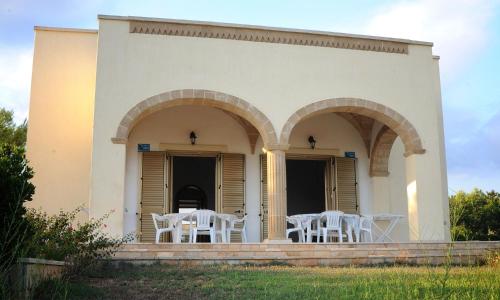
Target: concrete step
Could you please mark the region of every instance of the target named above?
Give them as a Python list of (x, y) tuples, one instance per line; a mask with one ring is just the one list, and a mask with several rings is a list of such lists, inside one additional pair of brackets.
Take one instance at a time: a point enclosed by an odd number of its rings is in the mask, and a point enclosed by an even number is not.
[(150, 262), (193, 264), (218, 263), (259, 263), (282, 262), (297, 265), (332, 264), (332, 265), (394, 263), (436, 264), (445, 262), (450, 256), (455, 263), (469, 264), (474, 263), (482, 259), (491, 251), (500, 251), (500, 242), (464, 242), (462, 243), (454, 243), (450, 249), (450, 243), (370, 243), (356, 244), (352, 243), (300, 244), (202, 244), (149, 244), (145, 243), (124, 245), (115, 254), (112, 260), (117, 261), (128, 261), (138, 263), (152, 263)]
[[(301, 244), (297, 243), (287, 244), (241, 243), (221, 244), (223, 243), (213, 244), (208, 243), (188, 244), (180, 244), (164, 243), (160, 244), (144, 243), (137, 243), (123, 245), (123, 249), (132, 250), (149, 250), (160, 249), (164, 250), (168, 249), (177, 250), (185, 249), (189, 250), (198, 249), (203, 250), (212, 249), (247, 250), (270, 249), (285, 249), (311, 250), (330, 249), (384, 249), (388, 248), (399, 249), (424, 249), (449, 248), (450, 243), (341, 243), (319, 243)], [(458, 242), (453, 244), (453, 249), (462, 249), (479, 248), (483, 249), (496, 248), (500, 247), (500, 242)]]

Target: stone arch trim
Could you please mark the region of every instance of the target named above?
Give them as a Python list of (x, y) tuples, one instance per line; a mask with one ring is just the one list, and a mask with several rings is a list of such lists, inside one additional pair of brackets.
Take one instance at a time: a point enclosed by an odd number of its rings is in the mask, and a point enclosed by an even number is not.
[(370, 163), (370, 176), (385, 177), (389, 175), (388, 166), (390, 153), (395, 140), (398, 136), (393, 130), (388, 127), (384, 125), (380, 130), (377, 135), (373, 144), (372, 149)]
[(288, 144), (291, 133), (296, 124), (305, 119), (320, 114), (331, 112), (348, 112), (370, 117), (378, 121), (394, 131), (401, 139), (405, 147), (405, 156), (416, 154), (421, 154), (425, 153), (421, 140), (414, 126), (405, 118), (400, 114), (394, 110), (381, 104), (372, 101), (354, 98), (333, 98), (312, 103), (300, 109), (291, 116), (284, 125), (280, 135), (280, 144)]
[(142, 101), (130, 109), (122, 119), (117, 129), (115, 137), (111, 138), (112, 142), (116, 144), (123, 144), (127, 142), (130, 132), (138, 122), (147, 116), (157, 111), (177, 106), (186, 105), (196, 105), (207, 106), (221, 109), (237, 115), (247, 121), (254, 126), (262, 137), (265, 146), (277, 144), (277, 136), (271, 121), (258, 109), (243, 99), (227, 94), (215, 91), (195, 89), (184, 89), (182, 90), (174, 90), (153, 96)]

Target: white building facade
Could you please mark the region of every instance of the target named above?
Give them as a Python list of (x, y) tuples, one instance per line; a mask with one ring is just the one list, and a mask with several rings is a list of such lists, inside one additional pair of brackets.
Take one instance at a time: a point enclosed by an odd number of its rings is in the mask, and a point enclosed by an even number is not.
[(28, 157), (36, 173), (34, 180), (37, 190), (32, 206), (41, 207), (50, 213), (82, 206), (86, 208), (80, 219), (99, 217), (111, 211), (106, 228), (116, 236), (136, 232), (139, 241), (152, 241), (151, 212), (168, 213), (190, 208), (205, 208), (248, 216), (248, 236), (250, 242), (285, 240), (286, 215), (334, 210), (364, 214), (391, 213), (406, 216), (393, 234), (394, 240), (449, 240), (447, 184), (438, 60), (432, 53), (432, 43), (354, 35), (229, 24), (100, 15), (98, 31), (36, 27), (36, 32), (28, 136)]

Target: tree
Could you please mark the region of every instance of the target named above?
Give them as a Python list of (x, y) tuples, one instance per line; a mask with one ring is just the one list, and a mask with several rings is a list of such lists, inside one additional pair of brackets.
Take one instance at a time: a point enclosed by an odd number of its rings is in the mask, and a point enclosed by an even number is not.
[(13, 119), (13, 112), (0, 107), (0, 144), (10, 144), (15, 145), (23, 148), (26, 142), (27, 128), (27, 124), (26, 119), (20, 126), (16, 125)]
[(500, 194), (494, 191), (484, 192), (479, 189), (475, 189), (469, 193), (460, 191), (454, 195), (450, 196), (449, 200), (450, 206), (450, 217), (452, 225), (451, 231), (452, 235), (457, 240), (500, 240)]
[(31, 201), (35, 190), (34, 186), (30, 181), (33, 176), (33, 171), (28, 165), (24, 153), (24, 148), (9, 144), (4, 144), (0, 146), (0, 286), (0, 298), (5, 298), (7, 288), (5, 283), (11, 267), (17, 260), (27, 249), (26, 245), (28, 241), (31, 231), (30, 227), (25, 217), (26, 210), (23, 204), (27, 201)]

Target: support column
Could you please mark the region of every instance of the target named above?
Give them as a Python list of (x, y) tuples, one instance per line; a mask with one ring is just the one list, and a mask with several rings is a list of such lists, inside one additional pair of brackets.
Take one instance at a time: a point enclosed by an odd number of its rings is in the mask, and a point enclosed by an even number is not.
[(268, 201), (268, 238), (267, 242), (288, 242), (286, 235), (287, 198), (286, 195), (286, 161), (284, 149), (267, 150), (267, 159)]
[(446, 183), (442, 183), (440, 165), (434, 161), (429, 152), (423, 155), (412, 155), (406, 158), (406, 172), (407, 186), (408, 208), (408, 219), (410, 234), (410, 240), (419, 241), (449, 241), (449, 217), (444, 209), (448, 204), (447, 194), (445, 194), (446, 188)]

